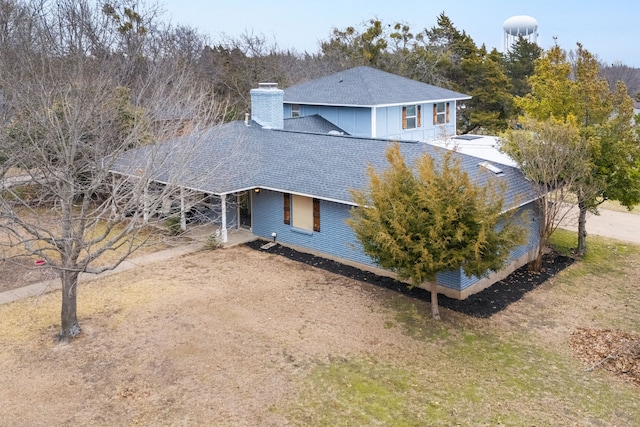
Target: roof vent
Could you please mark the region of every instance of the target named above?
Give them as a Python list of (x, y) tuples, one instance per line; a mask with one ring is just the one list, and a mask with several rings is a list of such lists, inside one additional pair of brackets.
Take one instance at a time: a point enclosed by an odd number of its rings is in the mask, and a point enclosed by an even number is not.
[(505, 175), (504, 171), (496, 166), (489, 162), (485, 161), (486, 162), (481, 162), (480, 161), (479, 166), (491, 172), (495, 175), (497, 176), (501, 176)]

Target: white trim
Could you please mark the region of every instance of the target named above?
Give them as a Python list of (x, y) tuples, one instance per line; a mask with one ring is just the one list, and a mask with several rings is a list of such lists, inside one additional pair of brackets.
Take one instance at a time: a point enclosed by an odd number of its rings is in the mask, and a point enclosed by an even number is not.
[(330, 103), (310, 102), (297, 102), (285, 101), (284, 104), (300, 104), (318, 106), (343, 107), (373, 108), (396, 106), (426, 104), (440, 102), (453, 102), (467, 100), (472, 99), (471, 95), (466, 97), (454, 98), (431, 99), (423, 100), (419, 100), (400, 102), (396, 103), (374, 104), (369, 105), (355, 104), (334, 104)]
[(183, 231), (187, 230), (186, 229), (186, 223), (185, 200), (184, 191), (183, 187), (180, 187), (180, 229)]
[(222, 243), (227, 243), (228, 241), (227, 225), (226, 210), (226, 195), (220, 195), (221, 203), (221, 239)]
[(375, 106), (371, 107), (371, 137), (374, 138), (376, 137), (377, 117), (377, 108), (378, 107)]
[(352, 206), (358, 206), (357, 204), (352, 202), (343, 200), (324, 197), (319, 196), (310, 194), (297, 192), (293, 191), (261, 186), (260, 189), (276, 192), (302, 196), (310, 198), (314, 198), (320, 200), (332, 202)]
[[(190, 188), (179, 186), (183, 188), (194, 191), (198, 191), (209, 194), (222, 197), (230, 194), (257, 189), (272, 191), (281, 193), (285, 193), (298, 195), (336, 203), (351, 206), (360, 206), (353, 202), (344, 200), (320, 196), (307, 193), (304, 193), (281, 189), (280, 188), (263, 186), (253, 186), (238, 190), (233, 190), (220, 193), (212, 192), (208, 190)], [(516, 209), (538, 199), (536, 197), (504, 210), (503, 213), (512, 209)], [(127, 174), (111, 171), (113, 174), (127, 175)], [(160, 181), (150, 180), (152, 181), (167, 185), (169, 185)], [(131, 176), (136, 176), (134, 175), (128, 175)]]

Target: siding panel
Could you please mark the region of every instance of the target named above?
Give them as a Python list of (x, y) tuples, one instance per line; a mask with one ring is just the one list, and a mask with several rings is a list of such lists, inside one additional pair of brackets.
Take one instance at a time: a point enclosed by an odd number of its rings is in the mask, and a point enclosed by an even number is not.
[[(337, 203), (320, 200), (321, 224), (321, 232), (301, 233), (295, 230), (291, 226), (283, 224), (282, 199), (282, 193), (264, 190), (254, 195), (253, 216), (254, 234), (269, 240), (272, 232), (277, 232), (277, 241), (287, 244), (308, 248), (312, 250), (366, 265), (375, 266), (371, 259), (363, 253), (350, 227), (345, 223), (350, 214), (351, 207)], [(537, 230), (538, 224), (534, 217), (535, 208), (535, 202), (521, 208), (519, 213), (526, 213), (526, 225), (530, 234), (528, 242), (512, 251), (511, 259), (516, 259), (530, 251), (538, 245)], [(477, 277), (468, 277), (460, 270), (442, 273), (437, 275), (439, 285), (455, 290), (462, 291), (482, 279)]]

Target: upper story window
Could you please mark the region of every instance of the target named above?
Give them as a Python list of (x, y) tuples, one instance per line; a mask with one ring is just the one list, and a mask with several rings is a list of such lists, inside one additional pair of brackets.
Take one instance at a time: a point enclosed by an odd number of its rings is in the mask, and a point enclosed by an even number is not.
[(448, 123), (450, 122), (450, 102), (442, 102), (440, 103), (435, 103), (433, 109), (433, 124), (436, 125)]
[(298, 104), (291, 104), (291, 117), (299, 117), (301, 116), (301, 112), (300, 105)]
[(402, 107), (402, 129), (413, 129), (417, 128), (421, 126), (421, 110), (420, 105), (410, 105)]

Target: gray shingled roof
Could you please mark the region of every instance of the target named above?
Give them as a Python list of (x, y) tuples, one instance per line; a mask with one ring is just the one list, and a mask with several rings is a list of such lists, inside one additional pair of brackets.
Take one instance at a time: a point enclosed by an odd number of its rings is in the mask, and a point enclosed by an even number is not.
[(312, 133), (323, 134), (331, 132), (348, 135), (348, 133), (321, 116), (316, 114), (314, 115), (284, 119), (284, 130), (291, 131)]
[[(119, 159), (113, 170), (123, 173), (133, 173), (153, 151), (158, 150), (173, 154), (169, 158), (156, 154), (157, 159), (165, 159), (160, 169), (180, 171), (176, 184), (190, 188), (216, 194), (231, 193), (252, 188), (270, 189), (352, 204), (350, 188), (363, 189), (367, 184), (366, 168), (370, 163), (379, 171), (387, 167), (385, 151), (392, 142), (386, 140), (263, 129), (253, 121), (248, 128), (243, 122), (238, 121), (210, 130), (200, 142), (192, 138), (183, 138), (162, 144), (131, 151)], [(535, 199), (536, 193), (532, 185), (517, 168), (500, 165), (504, 175), (495, 178), (506, 183), (505, 201), (508, 206), (521, 205)], [(422, 142), (401, 142), (401, 151), (410, 165), (421, 155), (427, 153), (438, 160), (445, 150)], [(479, 164), (484, 160), (455, 152), (464, 169), (474, 181), (483, 185), (495, 177)], [(167, 173), (156, 174), (156, 179), (167, 182), (171, 180)], [(189, 155), (177, 155), (183, 150)]]
[(386, 105), (420, 103), (440, 101), (471, 99), (468, 95), (413, 80), (379, 70), (363, 66), (349, 69), (321, 78), (284, 89), (284, 103), (324, 105), (345, 106), (363, 106), (368, 107)]

